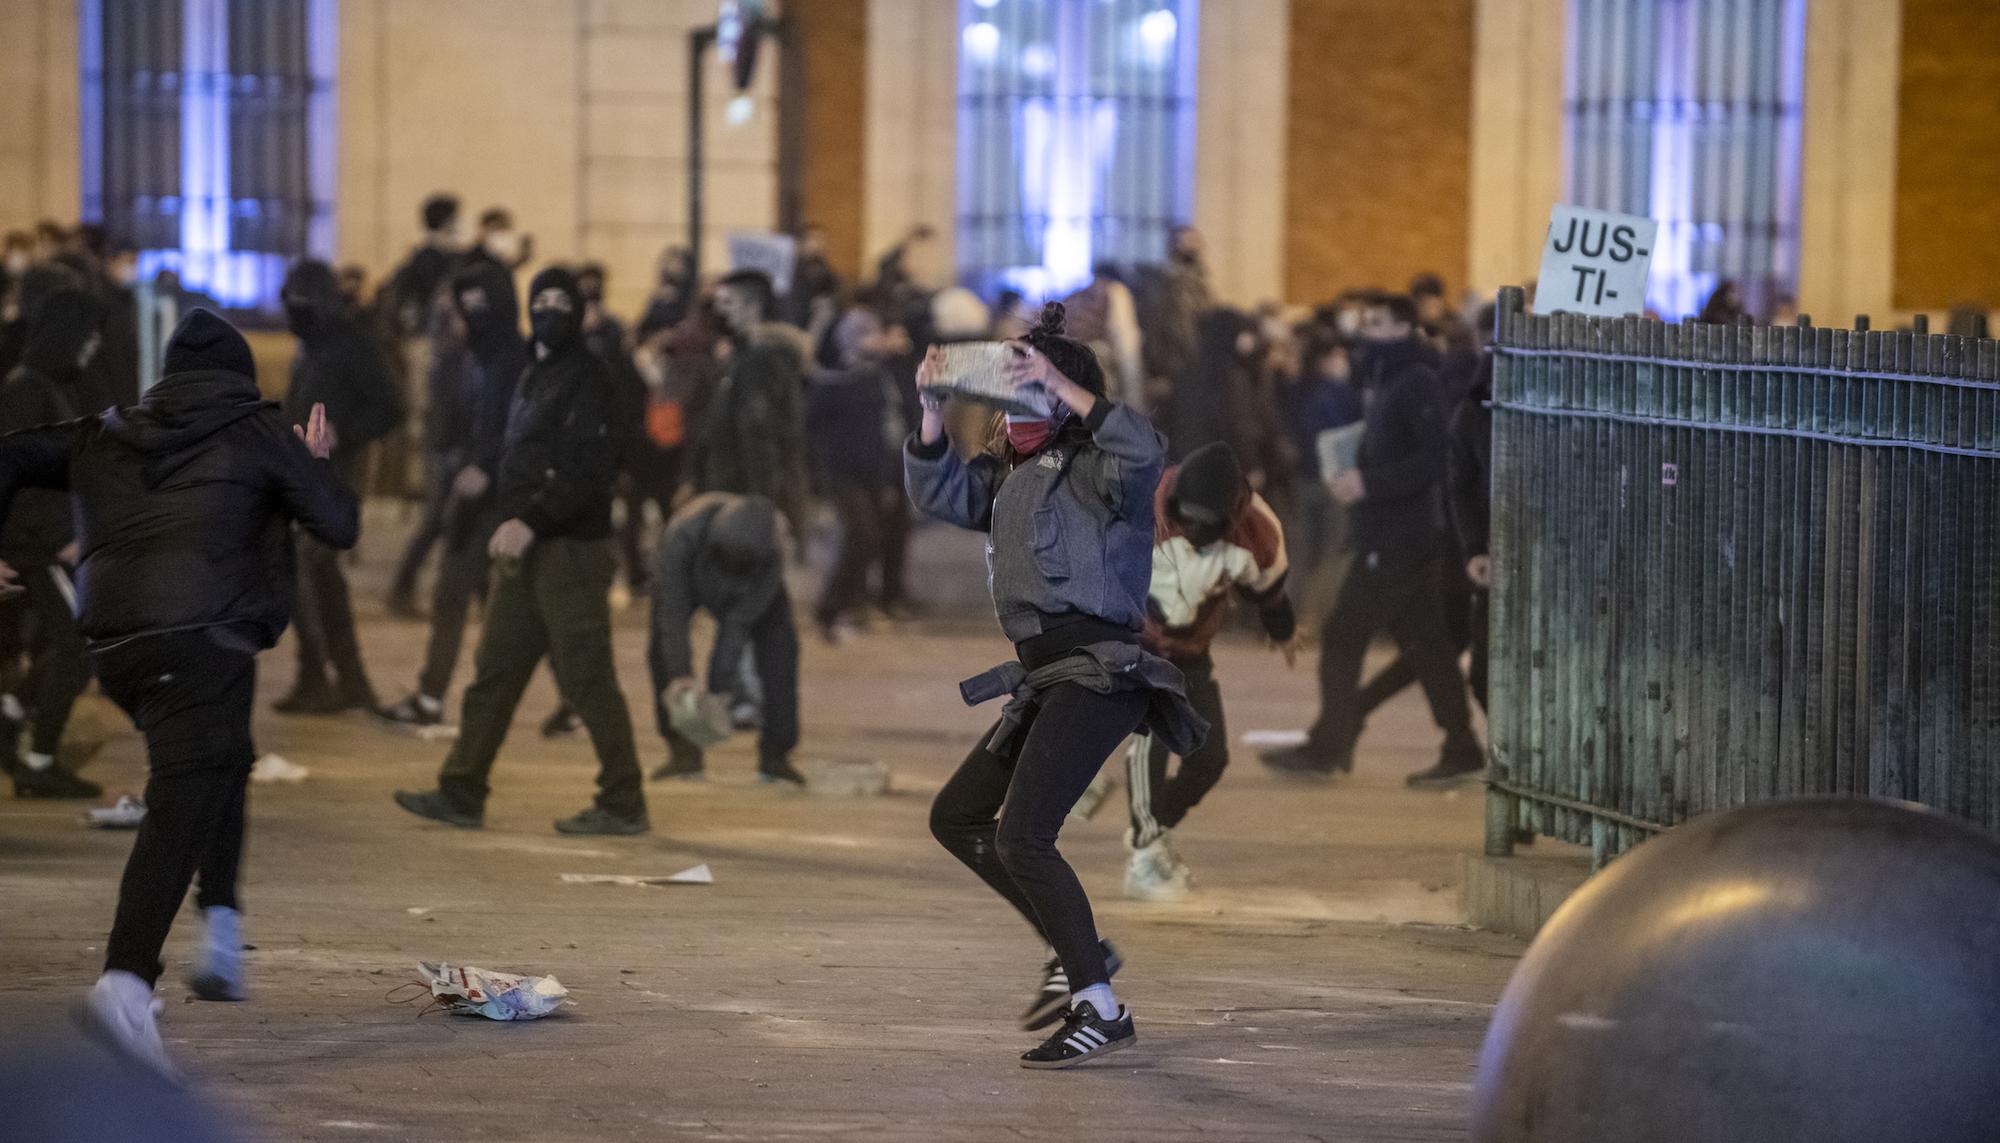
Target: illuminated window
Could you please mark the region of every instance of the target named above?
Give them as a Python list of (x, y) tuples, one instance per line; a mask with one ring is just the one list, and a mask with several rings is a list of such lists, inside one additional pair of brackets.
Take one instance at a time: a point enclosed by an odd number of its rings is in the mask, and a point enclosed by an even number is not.
[(174, 269), (185, 286), (234, 308), (273, 310), (286, 267), (294, 257), (331, 254), (334, 123), (335, 0), (82, 0), (81, 22), (84, 217), (141, 249), (140, 273)]
[(1777, 298), (1794, 292), (1798, 262), (1799, 167), (1805, 0), (1572, 0), (1566, 85), (1567, 199), (1573, 204), (1653, 217), (1661, 224), (1653, 259), (1649, 304), (1669, 320), (1696, 313), (1720, 280), (1736, 280), (1751, 311), (1769, 315)]
[(1189, 220), (1192, 202), (1197, 0), (960, 0), (960, 40), (956, 246), (961, 277), (978, 287), (1014, 286), (1034, 296), (1058, 293), (1088, 281), (1092, 265), (1105, 261), (1159, 261), (1172, 228)]

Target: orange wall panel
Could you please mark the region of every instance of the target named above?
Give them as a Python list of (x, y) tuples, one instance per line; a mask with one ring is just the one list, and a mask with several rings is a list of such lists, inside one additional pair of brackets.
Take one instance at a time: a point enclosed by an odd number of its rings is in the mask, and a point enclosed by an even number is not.
[(2000, 3), (1995, 0), (1904, 0), (1896, 177), (1894, 299), (1898, 309), (1938, 309), (1969, 301), (2000, 308)]

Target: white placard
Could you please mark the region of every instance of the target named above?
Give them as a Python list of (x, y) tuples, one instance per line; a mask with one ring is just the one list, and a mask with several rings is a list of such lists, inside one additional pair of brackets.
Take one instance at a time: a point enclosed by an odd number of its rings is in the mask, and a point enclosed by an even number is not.
[(1565, 312), (1614, 317), (1643, 312), (1647, 279), (1658, 226), (1652, 219), (1559, 204), (1553, 207), (1533, 306), (1537, 313)]
[(796, 259), (796, 241), (792, 236), (774, 232), (741, 232), (728, 233), (727, 246), (731, 270), (759, 270), (770, 277), (776, 294), (781, 298), (789, 293)]

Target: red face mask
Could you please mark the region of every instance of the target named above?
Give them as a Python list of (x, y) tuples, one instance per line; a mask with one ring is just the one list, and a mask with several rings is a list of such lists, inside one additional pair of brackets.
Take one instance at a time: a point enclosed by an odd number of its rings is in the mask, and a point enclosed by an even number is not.
[(1011, 447), (1019, 456), (1031, 456), (1041, 451), (1048, 443), (1054, 433), (1054, 422), (1044, 419), (1017, 419), (1010, 417), (1005, 421), (1005, 432)]

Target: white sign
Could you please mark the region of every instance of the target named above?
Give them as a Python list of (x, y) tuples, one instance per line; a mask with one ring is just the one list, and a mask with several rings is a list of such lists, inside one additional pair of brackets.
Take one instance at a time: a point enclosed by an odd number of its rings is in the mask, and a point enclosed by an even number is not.
[(796, 240), (790, 235), (772, 232), (730, 232), (727, 237), (730, 270), (758, 270), (770, 277), (776, 294), (781, 298), (789, 292), (796, 258)]
[(1658, 225), (1653, 219), (1557, 204), (1553, 209), (1536, 289), (1534, 308), (1539, 313), (1567, 312), (1614, 318), (1643, 312), (1647, 278)]

